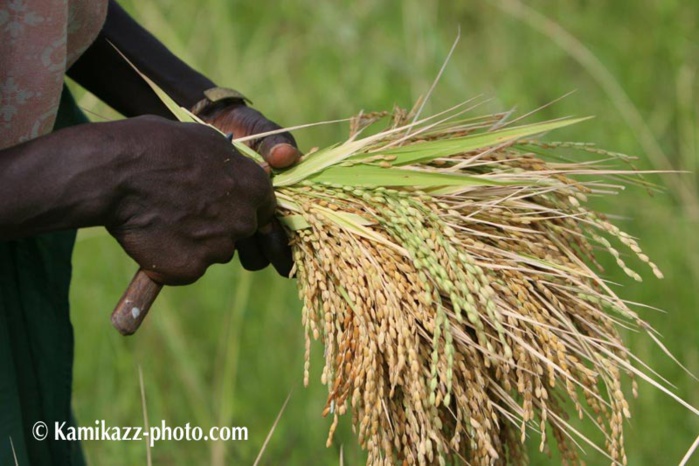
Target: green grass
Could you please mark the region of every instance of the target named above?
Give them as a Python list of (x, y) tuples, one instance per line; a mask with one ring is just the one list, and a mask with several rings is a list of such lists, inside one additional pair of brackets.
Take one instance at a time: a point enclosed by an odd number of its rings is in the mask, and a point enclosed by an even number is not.
[[(603, 2), (527, 2), (554, 21), (554, 26), (529, 13), (515, 13), (508, 2), (340, 1), (249, 2), (156, 0), (147, 2), (123, 1), (123, 5), (182, 57), (222, 85), (239, 88), (268, 116), (285, 126), (346, 117), (358, 112), (390, 109), (394, 104), (408, 107), (428, 89), (461, 26), (462, 39), (426, 111), (437, 111), (482, 93), (491, 99), (482, 111), (499, 111), (516, 107), (521, 115), (573, 90), (577, 92), (530, 118), (529, 122), (568, 115), (597, 118), (559, 131), (551, 139), (595, 142), (607, 149), (638, 155), (640, 169), (671, 168), (690, 172), (653, 179), (667, 188), (653, 196), (635, 188), (598, 204), (601, 210), (619, 216), (618, 225), (636, 237), (667, 276), (662, 282), (643, 272), (644, 283), (632, 283), (605, 256), (603, 262), (622, 297), (667, 311), (641, 310), (642, 315), (663, 335), (666, 346), (692, 371), (699, 375), (699, 312), (695, 287), (699, 280), (698, 200), (699, 128), (699, 10), (689, 2), (654, 0)], [(103, 230), (90, 230), (80, 234), (76, 252), (72, 298), (76, 343), (74, 410), (85, 425), (102, 418), (112, 425), (143, 425), (137, 367), (143, 370), (150, 423), (248, 426), (247, 443), (163, 442), (153, 448), (153, 464), (252, 464), (289, 392), (291, 399), (264, 453), (261, 464), (339, 464), (341, 444), (346, 464), (360, 464), (363, 460), (346, 418), (331, 449), (324, 446), (329, 420), (320, 416), (326, 393), (320, 383), (321, 349), (316, 344), (310, 388), (302, 388), (303, 340), (295, 284), (268, 271), (253, 274), (243, 271), (237, 263), (214, 267), (194, 286), (165, 290), (137, 336), (123, 339), (109, 324), (109, 314), (136, 267)], [(639, 399), (632, 403), (626, 438), (630, 465), (677, 464), (699, 432), (699, 419), (647, 384), (641, 383)], [(632, 350), (676, 385), (677, 394), (699, 407), (699, 386), (642, 335), (627, 334)], [(146, 464), (146, 448), (142, 442), (89, 442), (83, 445), (92, 464)], [(347, 126), (337, 125), (302, 130), (295, 135), (304, 150), (345, 139)], [(81, 104), (101, 115), (113, 117), (90, 96), (82, 96)], [(588, 464), (607, 464), (599, 456), (589, 453)], [(557, 460), (535, 457), (533, 464), (557, 464)]]

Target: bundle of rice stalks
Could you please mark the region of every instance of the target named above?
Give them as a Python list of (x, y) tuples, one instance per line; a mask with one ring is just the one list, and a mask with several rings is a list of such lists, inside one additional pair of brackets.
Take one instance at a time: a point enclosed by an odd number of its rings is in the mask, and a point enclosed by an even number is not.
[[(333, 415), (328, 445), (341, 415), (350, 410), (360, 445), (368, 451), (368, 464), (429, 464), (453, 461), (484, 465), (526, 462), (524, 440), (538, 434), (542, 450), (552, 435), (564, 460), (577, 464), (577, 442), (586, 441), (567, 421), (567, 403), (571, 403), (580, 418), (588, 417), (604, 434), (606, 452), (613, 463), (626, 464), (622, 424), (630, 415), (621, 377), (626, 373), (636, 394), (632, 357), (619, 335), (620, 326), (649, 329), (594, 271), (596, 248), (608, 251), (627, 274), (638, 281), (642, 278), (628, 267), (609, 238), (631, 250), (659, 279), (662, 275), (633, 239), (586, 206), (587, 197), (621, 188), (603, 179), (623, 177), (631, 172), (605, 168), (605, 162), (620, 156), (580, 144), (545, 144), (526, 138), (579, 121), (569, 119), (518, 127), (507, 125), (502, 114), (466, 119), (448, 114), (413, 123), (405, 112), (396, 111), (390, 129), (361, 139), (359, 130), (376, 115), (355, 118), (353, 138), (343, 144), (308, 155), (298, 166), (273, 178), (279, 202), (279, 215), (290, 230), (306, 335), (305, 384), (309, 381), (310, 338), (322, 340), (326, 354), (321, 380), (330, 390), (323, 415)], [(565, 149), (579, 149), (601, 155), (597, 162), (574, 162), (557, 155)]]
[[(635, 171), (610, 168), (609, 162), (628, 161), (625, 156), (577, 143), (543, 143), (530, 138), (581, 121), (573, 118), (515, 127), (503, 114), (465, 118), (462, 106), (420, 121), (411, 113), (395, 109), (388, 129), (362, 138), (363, 129), (389, 113), (361, 115), (353, 120), (350, 140), (306, 155), (294, 168), (273, 175), (280, 217), (291, 239), (306, 336), (304, 383), (309, 384), (311, 339), (323, 341), (325, 358), (321, 379), (330, 391), (323, 414), (334, 416), (327, 441), (329, 446), (340, 417), (349, 411), (361, 446), (368, 451), (367, 464), (444, 464), (448, 462), (487, 465), (527, 462), (525, 439), (538, 437), (541, 450), (547, 449), (552, 435), (564, 462), (577, 464), (579, 448), (584, 442), (607, 456), (613, 464), (626, 464), (622, 423), (631, 416), (621, 381), (626, 375), (636, 396), (636, 376), (644, 379), (699, 414), (631, 363), (639, 362), (620, 339), (620, 328), (639, 328), (663, 348), (646, 323), (617, 296), (597, 273), (601, 268), (594, 256), (600, 250), (608, 252), (627, 275), (640, 282), (641, 276), (627, 265), (614, 243), (629, 250), (660, 279), (662, 274), (641, 250), (636, 241), (586, 205), (589, 196), (611, 194), (623, 188), (619, 181), (644, 184)], [(568, 422), (570, 408), (580, 417), (600, 429), (605, 446), (596, 445)], [(181, 121), (200, 121), (176, 104), (149, 82)], [(260, 160), (240, 139), (233, 142), (242, 153)], [(593, 154), (595, 160), (574, 155)]]

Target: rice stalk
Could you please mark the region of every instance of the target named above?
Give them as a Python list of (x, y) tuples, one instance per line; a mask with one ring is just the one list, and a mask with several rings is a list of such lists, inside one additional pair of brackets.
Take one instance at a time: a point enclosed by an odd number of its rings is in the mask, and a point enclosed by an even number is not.
[[(321, 380), (329, 389), (323, 414), (333, 416), (327, 444), (331, 443), (340, 416), (350, 412), (360, 446), (368, 451), (368, 464), (443, 464), (460, 461), (475, 465), (526, 463), (525, 440), (536, 436), (543, 451), (553, 438), (565, 463), (578, 463), (579, 443), (592, 444), (567, 421), (568, 407), (597, 426), (604, 436), (603, 450), (613, 464), (626, 464), (622, 423), (631, 416), (621, 380), (626, 376), (635, 396), (637, 371), (618, 331), (622, 326), (650, 331), (648, 326), (599, 276), (595, 255), (601, 250), (610, 253), (624, 272), (637, 281), (642, 277), (629, 267), (618, 246), (630, 251), (660, 279), (662, 274), (633, 238), (585, 205), (589, 196), (614, 188), (603, 179), (633, 175), (635, 171), (614, 169), (605, 163), (618, 155), (585, 145), (540, 143), (529, 137), (577, 121), (565, 120), (505, 129), (497, 115), (465, 120), (458, 115), (435, 124), (430, 118), (413, 125), (410, 112), (396, 111), (390, 128), (362, 139), (354, 133), (348, 141), (301, 162), (293, 174), (279, 173), (273, 180), (280, 203), (279, 216), (289, 227), (306, 337), (305, 381), (308, 385), (311, 340), (321, 340), (326, 353)], [(603, 160), (567, 161), (556, 157), (563, 149), (598, 154)], [(354, 121), (354, 131), (362, 131), (364, 124)]]
[[(361, 447), (368, 452), (367, 465), (464, 463), (474, 465), (527, 464), (525, 441), (537, 437), (541, 451), (548, 451), (552, 436), (564, 464), (579, 464), (578, 454), (584, 443), (607, 456), (612, 464), (627, 464), (622, 423), (631, 416), (622, 381), (626, 380), (637, 397), (637, 377), (647, 381), (699, 416), (698, 411), (631, 363), (657, 375), (625, 347), (619, 329), (643, 330), (658, 344), (651, 328), (600, 278), (596, 252), (607, 251), (630, 278), (640, 281), (642, 277), (629, 266), (617, 247), (624, 247), (660, 279), (663, 275), (632, 237), (586, 206), (589, 197), (614, 194), (630, 182), (650, 188), (635, 169), (619, 170), (608, 161), (630, 162), (628, 157), (583, 143), (544, 143), (530, 137), (583, 120), (566, 119), (509, 128), (507, 113), (465, 118), (464, 105), (418, 121), (417, 112), (394, 109), (389, 129), (361, 138), (364, 129), (390, 113), (361, 114), (351, 122), (351, 137), (344, 143), (316, 151), (289, 170), (273, 174), (279, 216), (290, 236), (305, 332), (304, 384), (309, 384), (311, 340), (323, 340), (325, 359), (320, 381), (329, 388), (323, 415), (333, 417), (326, 444), (330, 445), (340, 417), (349, 412)], [(596, 445), (569, 422), (569, 409), (601, 430), (605, 445)], [(243, 154), (257, 160), (261, 157), (242, 142), (232, 141)], [(175, 114), (181, 121), (202, 122), (183, 109)], [(176, 105), (162, 92), (158, 94), (169, 106)], [(587, 161), (580, 153), (600, 156)]]

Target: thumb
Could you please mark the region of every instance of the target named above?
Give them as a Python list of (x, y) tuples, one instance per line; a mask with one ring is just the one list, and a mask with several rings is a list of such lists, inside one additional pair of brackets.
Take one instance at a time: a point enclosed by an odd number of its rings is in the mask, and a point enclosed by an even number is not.
[[(281, 129), (279, 125), (267, 119), (258, 111), (252, 108), (240, 105), (230, 108), (223, 108), (204, 119), (224, 133), (232, 133), (234, 138), (239, 138), (264, 133)], [(271, 167), (276, 169), (289, 167), (298, 161), (301, 155), (294, 138), (288, 131), (260, 139), (252, 140), (249, 145), (255, 150), (259, 152), (265, 160)]]
[(258, 151), (269, 165), (273, 168), (278, 169), (289, 167), (297, 162), (301, 155), (300, 151), (285, 138), (283, 136), (287, 135), (292, 139), (290, 133), (282, 133), (277, 135), (269, 136), (263, 139), (258, 148)]

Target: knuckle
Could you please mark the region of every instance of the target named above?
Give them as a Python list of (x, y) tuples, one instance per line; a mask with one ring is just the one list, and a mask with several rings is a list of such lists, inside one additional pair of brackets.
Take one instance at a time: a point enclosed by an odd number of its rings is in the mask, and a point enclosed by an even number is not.
[(182, 126), (186, 128), (190, 131), (194, 133), (200, 134), (202, 136), (212, 137), (213, 136), (220, 136), (218, 132), (209, 126), (200, 124), (192, 123), (181, 123)]
[(243, 223), (238, 227), (236, 236), (243, 239), (252, 237), (255, 233), (257, 229), (257, 221), (249, 221)]
[(143, 123), (153, 123), (158, 122), (162, 119), (161, 118), (154, 115), (140, 115), (142, 116), (137, 116), (132, 118), (131, 120), (136, 122)]
[(206, 256), (206, 252), (199, 248), (193, 250), (183, 253), (179, 250), (175, 253), (163, 256), (168, 258), (156, 268), (150, 271), (163, 277), (162, 282), (167, 285), (179, 286), (192, 284), (203, 276), (211, 262)]
[(233, 226), (233, 235), (236, 240), (248, 238), (254, 235), (257, 229), (257, 215), (250, 209), (246, 209), (238, 216), (237, 220)]
[(198, 258), (191, 261), (186, 268), (182, 272), (183, 284), (190, 284), (195, 282), (204, 275), (207, 269), (211, 262), (203, 258)]
[(182, 267), (178, 267), (170, 270), (162, 270), (158, 272), (160, 276), (164, 277), (163, 283), (168, 285), (177, 286), (188, 285), (193, 283), (203, 276), (208, 266), (203, 262), (191, 262)]
[(209, 150), (217, 143), (224, 147), (229, 144), (220, 144), (225, 143), (225, 139), (214, 129), (206, 125), (196, 123), (182, 122), (177, 122), (161, 119), (164, 122), (162, 128), (170, 133), (173, 141), (176, 141), (178, 144), (188, 148), (201, 148), (200, 151)]
[(217, 263), (226, 264), (232, 261), (233, 258), (235, 254), (235, 248), (231, 249), (231, 250), (221, 254), (217, 259), (216, 261)]
[(203, 273), (199, 273), (199, 271), (189, 268), (177, 267), (173, 268), (166, 266), (165, 266), (150, 270), (144, 269), (149, 276), (156, 281), (165, 285), (172, 286), (179, 286), (192, 284), (200, 278)]
[(239, 179), (244, 196), (254, 205), (257, 206), (269, 202), (273, 199), (273, 191), (271, 181), (263, 169), (251, 160), (245, 159), (245, 169), (242, 175)]
[(211, 258), (213, 263), (219, 263), (224, 264), (229, 262), (233, 259), (235, 252), (235, 243), (231, 240), (223, 240), (216, 246), (212, 254)]

